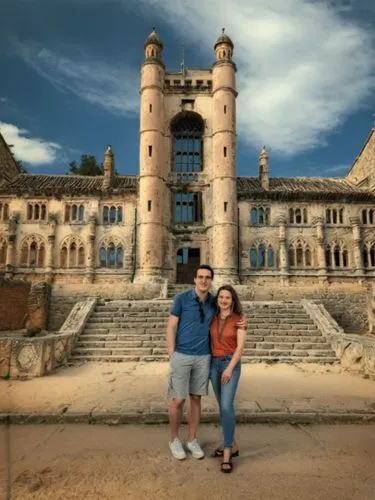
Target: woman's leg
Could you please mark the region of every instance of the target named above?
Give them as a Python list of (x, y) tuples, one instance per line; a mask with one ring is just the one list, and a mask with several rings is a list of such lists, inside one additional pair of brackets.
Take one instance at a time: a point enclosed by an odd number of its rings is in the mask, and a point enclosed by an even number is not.
[(224, 458), (226, 458), (226, 449), (229, 449), (229, 455), (234, 440), (235, 424), (235, 420), (234, 401), (242, 367), (238, 363), (232, 372), (232, 376), (228, 383), (221, 385), (221, 400), (220, 404), (222, 425), (224, 436)]
[(211, 384), (217, 401), (220, 417), (220, 422), (222, 427), (221, 404), (221, 376), (220, 363), (218, 358), (211, 358), (210, 377)]

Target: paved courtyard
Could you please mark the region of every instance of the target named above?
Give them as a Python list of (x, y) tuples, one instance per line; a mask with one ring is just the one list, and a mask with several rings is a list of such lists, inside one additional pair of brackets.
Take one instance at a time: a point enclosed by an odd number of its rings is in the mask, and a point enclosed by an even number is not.
[[(180, 463), (170, 456), (168, 448), (168, 429), (166, 425), (128, 426), (73, 425), (59, 425), (0, 426), (0, 480), (5, 499), (100, 500), (155, 500), (179, 499), (186, 500), (216, 499), (261, 500), (373, 500), (375, 489), (374, 463), (375, 459), (375, 434), (373, 425), (335, 425), (291, 426), (251, 425), (239, 426), (237, 433), (241, 455), (235, 459), (234, 473), (224, 475), (219, 470), (219, 460), (208, 457), (199, 462), (190, 457)], [(209, 452), (214, 449), (219, 437), (219, 431), (215, 425), (203, 425), (200, 432), (202, 445)]]
[[(23, 381), (13, 380), (0, 382), (0, 417), (4, 422), (10, 413), (15, 421), (42, 422), (52, 422), (61, 421), (122, 423), (137, 422), (167, 422), (167, 363), (87, 363), (80, 366), (62, 368), (50, 376)], [(330, 416), (336, 421), (356, 421), (362, 417), (366, 420), (375, 420), (375, 381), (358, 375), (346, 373), (339, 365), (253, 365), (243, 365), (237, 400), (238, 419), (247, 422), (308, 422), (327, 417), (325, 421), (331, 421)], [(203, 399), (203, 420), (216, 422), (216, 404), (210, 389), (210, 396)]]

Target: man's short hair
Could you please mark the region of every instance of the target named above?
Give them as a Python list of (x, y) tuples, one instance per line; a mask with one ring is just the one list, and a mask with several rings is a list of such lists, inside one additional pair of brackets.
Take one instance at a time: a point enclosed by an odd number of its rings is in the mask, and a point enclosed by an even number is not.
[(195, 273), (195, 277), (197, 277), (198, 272), (200, 269), (204, 269), (210, 271), (212, 280), (214, 279), (214, 272), (211, 266), (206, 264), (202, 264), (196, 269)]

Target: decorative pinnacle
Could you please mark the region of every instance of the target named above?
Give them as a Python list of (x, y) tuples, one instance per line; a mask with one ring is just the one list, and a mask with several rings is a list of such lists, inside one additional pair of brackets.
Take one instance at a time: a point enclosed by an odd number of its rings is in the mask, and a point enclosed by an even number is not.
[(112, 148), (111, 145), (108, 145), (107, 147), (106, 154), (113, 154)]
[(260, 154), (261, 157), (267, 156), (267, 151), (265, 146), (263, 146), (261, 151)]

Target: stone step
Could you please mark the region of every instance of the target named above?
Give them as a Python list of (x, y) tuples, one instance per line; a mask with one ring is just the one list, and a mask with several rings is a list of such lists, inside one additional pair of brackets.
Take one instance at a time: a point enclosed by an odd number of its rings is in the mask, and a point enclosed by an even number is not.
[[(79, 363), (84, 362), (162, 362), (167, 362), (169, 358), (165, 355), (142, 356), (130, 355), (108, 355), (104, 356), (98, 355), (89, 355), (91, 356), (73, 354), (70, 361)], [(267, 363), (271, 364), (276, 363), (294, 364), (303, 363), (328, 364), (336, 364), (338, 361), (336, 357), (325, 356), (320, 358), (316, 358), (280, 357), (276, 358), (272, 356), (244, 356), (241, 361), (245, 364), (251, 363), (255, 364), (260, 363)]]

